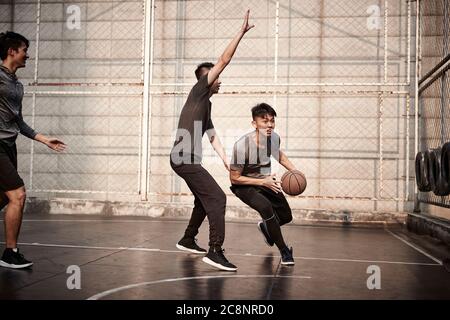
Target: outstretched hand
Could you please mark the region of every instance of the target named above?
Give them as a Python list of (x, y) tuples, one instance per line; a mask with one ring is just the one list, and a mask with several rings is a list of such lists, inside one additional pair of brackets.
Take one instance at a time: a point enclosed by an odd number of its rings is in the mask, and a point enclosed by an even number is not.
[(45, 143), (49, 148), (58, 152), (59, 152), (63, 151), (66, 147), (66, 144), (63, 142), (55, 138), (48, 138), (48, 139)]
[(245, 33), (255, 26), (253, 25), (249, 25), (249, 22), (248, 24), (250, 10), (248, 9), (246, 12), (245, 17), (244, 15), (244, 20), (243, 24), (241, 28), (241, 32)]

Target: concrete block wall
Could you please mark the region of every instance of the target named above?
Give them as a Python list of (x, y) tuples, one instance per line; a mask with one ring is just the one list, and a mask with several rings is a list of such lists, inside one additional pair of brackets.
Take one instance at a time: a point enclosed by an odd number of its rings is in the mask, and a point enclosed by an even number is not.
[[(219, 94), (212, 99), (214, 123), (228, 152), (239, 136), (250, 130), (250, 107), (264, 101), (274, 105), (278, 113), (277, 129), (282, 139), (282, 146), (295, 164), (307, 174), (309, 186), (304, 195), (310, 198), (289, 199), (293, 206), (319, 209), (378, 210), (402, 211), (410, 204), (395, 200), (375, 201), (381, 186), (379, 179), (379, 97), (375, 94), (324, 94), (323, 90), (381, 90), (378, 86), (355, 87), (237, 86), (232, 84), (274, 83), (276, 1), (156, 1), (155, 13), (153, 91), (184, 91), (184, 94), (153, 95), (151, 109), (150, 200), (190, 203), (191, 197), (169, 197), (153, 193), (188, 192), (186, 185), (172, 172), (168, 164), (168, 155), (178, 121), (178, 116), (194, 78), (195, 65), (203, 61), (215, 61), (240, 27), (245, 9), (251, 8), (251, 20), (256, 26), (242, 41), (232, 62), (221, 76), (224, 91), (310, 90), (315, 94), (278, 94), (275, 99), (271, 94)], [(37, 95), (35, 111), (34, 126), (42, 132), (60, 137), (70, 145), (65, 156), (54, 156), (42, 146), (35, 145), (33, 188), (137, 193), (139, 180), (142, 98), (138, 96), (124, 96), (58, 95)], [(64, 87), (48, 86), (43, 89), (62, 91), (141, 92), (142, 75), (143, 1), (90, 1), (84, 2), (42, 1), (38, 70), (38, 81), (43, 82), (84, 82), (95, 83), (122, 82), (123, 86), (105, 88), (68, 86)], [(281, 0), (279, 4), (279, 19), (277, 81), (281, 83), (356, 82), (371, 83), (384, 81), (384, 1), (297, 1)], [(400, 199), (405, 196), (406, 144), (406, 96), (386, 95), (383, 102), (383, 197)], [(388, 82), (405, 83), (407, 74), (407, 2), (391, 0), (388, 5)], [(24, 33), (31, 41), (29, 66), (18, 74), (25, 83), (33, 82), (35, 58), (36, 4), (32, 1), (16, 1), (13, 8), (8, 4), (1, 4), (0, 27)], [(227, 175), (211, 148), (205, 141), (205, 163), (225, 191), (229, 193)], [(28, 180), (30, 167), (30, 143), (21, 137), (19, 141), (21, 175)], [(81, 15), (80, 29), (67, 29), (67, 7), (77, 5)], [(380, 9), (380, 28), (368, 29), (368, 8), (374, 5)], [(24, 103), (25, 119), (32, 120), (32, 98), (29, 94)], [(317, 196), (365, 198), (357, 200), (313, 199)], [(175, 82), (186, 84), (177, 87), (158, 84)], [(409, 90), (403, 86), (395, 86), (393, 90)], [(410, 182), (413, 177), (413, 168), (410, 163)], [(231, 203), (240, 203), (229, 196)], [(276, 168), (281, 176), (284, 169)]]

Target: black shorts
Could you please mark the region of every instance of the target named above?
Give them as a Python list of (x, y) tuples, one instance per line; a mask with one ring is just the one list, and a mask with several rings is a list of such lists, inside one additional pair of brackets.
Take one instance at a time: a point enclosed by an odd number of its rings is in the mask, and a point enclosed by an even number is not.
[(17, 171), (17, 152), (16, 145), (10, 146), (4, 142), (0, 140), (0, 192), (2, 192), (14, 190), (24, 186), (24, 183)]

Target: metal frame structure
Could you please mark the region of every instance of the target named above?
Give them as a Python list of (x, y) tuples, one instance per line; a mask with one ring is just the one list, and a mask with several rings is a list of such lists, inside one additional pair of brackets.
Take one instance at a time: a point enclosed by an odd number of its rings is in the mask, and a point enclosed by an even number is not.
[[(444, 138), (445, 135), (443, 131), (445, 127), (445, 108), (444, 104), (449, 102), (450, 97), (445, 97), (446, 91), (445, 84), (445, 80), (448, 75), (450, 67), (450, 53), (445, 46), (445, 39), (449, 39), (450, 2), (447, 0), (443, 0), (444, 11), (443, 16), (443, 45), (442, 59), (431, 68), (425, 75), (421, 75), (423, 57), (420, 44), (423, 35), (420, 28), (424, 22), (421, 19), (421, 5), (427, 5), (427, 0), (416, 0), (417, 14), (416, 34), (419, 34), (416, 38), (416, 46), (418, 50), (418, 59), (416, 59), (416, 69), (417, 75), (415, 79), (415, 93), (416, 99), (415, 103), (416, 117), (415, 150), (415, 154), (425, 149), (439, 147), (436, 145), (421, 144), (421, 139), (422, 135), (420, 131), (419, 119), (426, 108), (432, 108), (433, 106), (427, 105), (422, 99), (428, 88), (440, 80), (442, 84), (441, 92), (440, 111), (441, 118), (440, 121), (440, 135), (439, 140), (441, 144), (445, 143)], [(450, 208), (450, 196), (436, 196), (429, 192), (419, 192), (415, 183), (415, 201), (414, 212), (420, 212), (420, 203), (429, 204), (440, 207), (446, 208)], [(450, 140), (450, 135), (446, 135), (449, 142)]]

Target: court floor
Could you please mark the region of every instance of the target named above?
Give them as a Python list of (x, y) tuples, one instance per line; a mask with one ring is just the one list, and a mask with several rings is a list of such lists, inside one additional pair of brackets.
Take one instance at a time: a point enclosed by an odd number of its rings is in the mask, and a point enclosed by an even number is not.
[[(23, 270), (0, 269), (0, 299), (48, 299), (53, 300), (116, 299), (161, 300), (286, 300), (309, 299), (450, 299), (450, 274), (443, 265), (444, 256), (437, 256), (416, 242), (417, 238), (399, 227), (375, 228), (303, 225), (291, 224), (282, 228), (286, 242), (294, 248), (295, 266), (281, 266), (278, 250), (265, 244), (254, 222), (226, 222), (225, 256), (239, 268), (237, 272), (220, 271), (202, 262), (202, 256), (181, 252), (174, 247), (186, 227), (187, 221), (138, 217), (117, 217), (31, 214), (25, 216), (19, 241), (22, 253), (35, 264), (32, 268)], [(209, 222), (205, 221), (198, 236), (199, 244), (206, 248)], [(2, 227), (0, 237), (4, 239)]]

